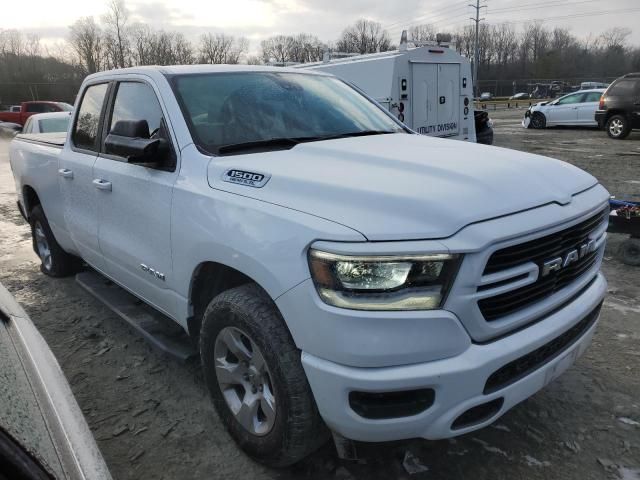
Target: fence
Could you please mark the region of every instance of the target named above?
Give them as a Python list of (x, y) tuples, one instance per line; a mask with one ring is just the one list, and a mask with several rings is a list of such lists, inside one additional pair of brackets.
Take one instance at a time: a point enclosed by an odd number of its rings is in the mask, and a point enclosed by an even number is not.
[(478, 88), (479, 92), (489, 92), (495, 97), (509, 97), (519, 92), (532, 93), (537, 86), (548, 86), (553, 82), (559, 82), (568, 87), (579, 87), (582, 82), (593, 82), (610, 83), (617, 77), (606, 77), (602, 78), (596, 77), (582, 77), (580, 78), (564, 78), (542, 79), (536, 78), (509, 80), (484, 80), (481, 78), (478, 83)]

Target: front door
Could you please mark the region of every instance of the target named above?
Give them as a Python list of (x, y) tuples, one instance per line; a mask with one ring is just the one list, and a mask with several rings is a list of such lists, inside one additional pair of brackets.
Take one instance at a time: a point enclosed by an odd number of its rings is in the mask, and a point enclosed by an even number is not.
[(578, 115), (578, 105), (581, 101), (584, 95), (583, 93), (574, 93), (561, 98), (550, 105), (546, 112), (547, 120), (547, 124), (569, 125), (577, 123)]
[(97, 156), (99, 140), (100, 121), (108, 88), (107, 82), (88, 86), (83, 95), (70, 139), (70, 144), (59, 157), (58, 170), (58, 181), (63, 202), (65, 222), (78, 254), (88, 263), (98, 270), (104, 270), (104, 264), (98, 241), (98, 200), (93, 182), (93, 169)]
[[(94, 168), (94, 180), (99, 187), (97, 191), (99, 199), (99, 235), (100, 247), (104, 257), (106, 273), (123, 286), (168, 315), (175, 311), (174, 297), (171, 293), (172, 267), (170, 217), (173, 186), (177, 176), (175, 150), (171, 148), (171, 158), (162, 164), (144, 163), (130, 163), (125, 158), (103, 153), (97, 159)], [(106, 116), (107, 127), (104, 131), (109, 132), (118, 121), (132, 121), (146, 120), (149, 129), (147, 138), (165, 138), (171, 143), (162, 108), (151, 84), (133, 80), (117, 83), (111, 115)]]

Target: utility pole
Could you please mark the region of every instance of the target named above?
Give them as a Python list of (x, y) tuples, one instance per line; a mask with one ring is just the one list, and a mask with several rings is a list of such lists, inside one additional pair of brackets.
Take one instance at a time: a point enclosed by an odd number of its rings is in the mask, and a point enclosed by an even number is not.
[(485, 19), (480, 17), (480, 12), (481, 8), (486, 8), (486, 5), (481, 5), (480, 0), (476, 0), (476, 4), (469, 4), (469, 6), (475, 9), (476, 13), (475, 18), (470, 18), (475, 24), (475, 40), (474, 65), (473, 80), (475, 88), (475, 97), (477, 98), (480, 96), (478, 78), (479, 49), (479, 23)]

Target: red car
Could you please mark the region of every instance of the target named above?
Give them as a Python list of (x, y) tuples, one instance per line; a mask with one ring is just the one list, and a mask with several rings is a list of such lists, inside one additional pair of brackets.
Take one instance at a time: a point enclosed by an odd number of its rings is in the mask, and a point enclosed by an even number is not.
[(23, 126), (27, 119), (29, 117), (34, 114), (65, 111), (73, 111), (73, 106), (67, 103), (50, 101), (29, 101), (27, 102), (22, 102), (20, 106), (20, 111), (4, 111), (0, 112), (0, 122), (9, 122), (18, 124)]

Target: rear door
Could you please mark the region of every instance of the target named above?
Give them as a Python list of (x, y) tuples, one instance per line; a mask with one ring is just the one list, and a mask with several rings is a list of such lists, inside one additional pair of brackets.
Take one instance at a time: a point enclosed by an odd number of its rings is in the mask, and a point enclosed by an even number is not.
[(412, 63), (413, 77), (413, 129), (420, 133), (440, 137), (457, 135), (459, 131), (460, 97), (460, 64), (434, 64)]
[(413, 129), (422, 134), (437, 136), (438, 114), (438, 64), (433, 64), (413, 63), (412, 67), (413, 121)]
[(438, 64), (438, 124), (436, 128), (438, 136), (449, 136), (458, 135), (459, 130), (460, 100), (460, 64)]
[(79, 254), (88, 263), (98, 270), (104, 270), (103, 260), (98, 241), (98, 204), (97, 193), (93, 183), (93, 167), (98, 153), (101, 122), (109, 83), (99, 83), (88, 86), (84, 91), (72, 129), (69, 145), (59, 157), (58, 168), (58, 181), (64, 205), (64, 216), (68, 231)]
[(589, 125), (594, 126), (598, 125), (595, 119), (595, 113), (598, 108), (600, 99), (603, 94), (599, 92), (587, 92), (582, 99), (582, 100), (577, 106), (577, 124), (588, 126)]
[[(172, 264), (170, 218), (173, 185), (177, 177), (175, 150), (172, 146), (171, 165), (133, 164), (122, 157), (101, 153), (94, 166), (94, 180), (100, 188), (96, 190), (99, 198), (99, 237), (101, 250), (104, 256), (106, 273), (123, 286), (160, 310), (170, 315), (174, 311), (173, 298), (167, 286), (172, 277)], [(149, 128), (149, 138), (163, 137), (171, 143), (164, 112), (152, 84), (134, 78), (121, 81), (114, 87), (113, 101), (110, 107), (111, 113), (106, 115), (105, 135), (120, 120), (146, 120)]]

